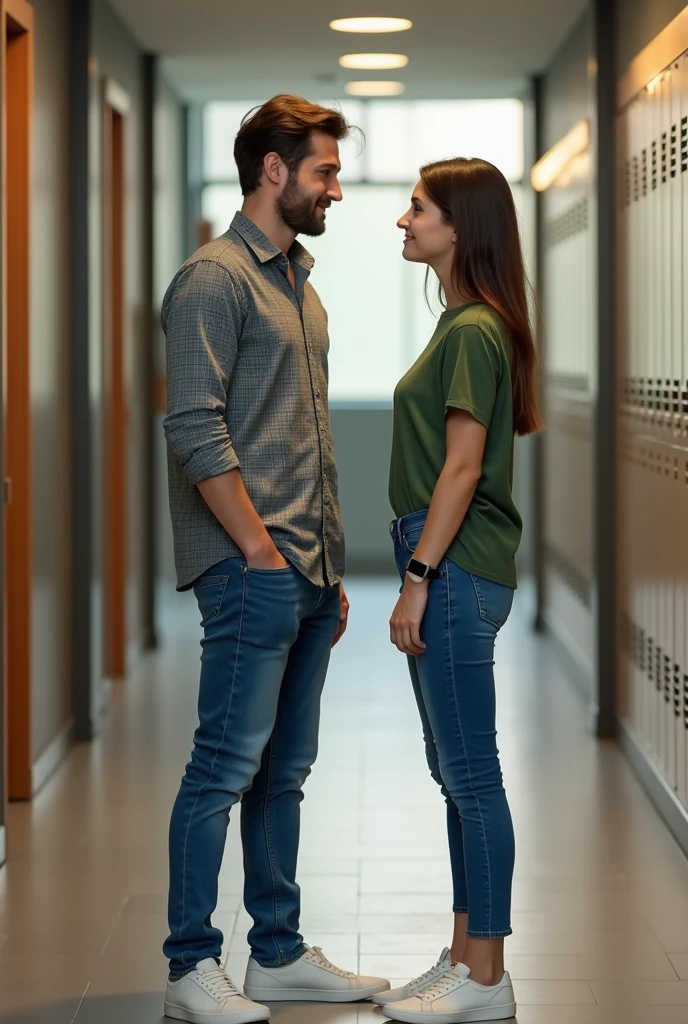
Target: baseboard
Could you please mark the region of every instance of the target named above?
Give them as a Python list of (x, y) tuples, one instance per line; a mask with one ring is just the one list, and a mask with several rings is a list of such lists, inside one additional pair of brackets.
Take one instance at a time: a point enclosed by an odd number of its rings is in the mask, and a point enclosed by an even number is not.
[(6, 860), (6, 830), (4, 825), (0, 825), (0, 867), (4, 864)]
[(646, 755), (640, 743), (632, 731), (625, 723), (620, 721), (618, 725), (618, 734), (623, 750), (650, 798), (685, 854), (688, 856), (688, 814), (662, 776)]
[(34, 797), (66, 756), (70, 749), (74, 740), (74, 722), (70, 721), (67, 725), (49, 745), (32, 766), (32, 793)]

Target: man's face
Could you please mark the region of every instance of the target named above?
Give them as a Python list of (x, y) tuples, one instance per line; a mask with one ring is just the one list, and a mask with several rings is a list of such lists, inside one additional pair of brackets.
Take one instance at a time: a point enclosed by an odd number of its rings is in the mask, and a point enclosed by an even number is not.
[(311, 135), (311, 153), (302, 162), (296, 171), (290, 175), (283, 191), (276, 201), (277, 210), (283, 222), (296, 233), (311, 236), (321, 235), (325, 230), (326, 211), (333, 201), (338, 202), (343, 198), (338, 176), (341, 168), (337, 141), (327, 134), (313, 131)]

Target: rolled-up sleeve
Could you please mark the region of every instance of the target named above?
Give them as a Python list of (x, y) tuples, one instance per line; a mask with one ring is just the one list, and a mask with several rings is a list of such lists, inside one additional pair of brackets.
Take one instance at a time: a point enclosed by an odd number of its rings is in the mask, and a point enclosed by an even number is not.
[(167, 383), (167, 414), (164, 420), (164, 429), (168, 443), (188, 476), (194, 484), (240, 467), (225, 421), (225, 410), (229, 385), (236, 361), (242, 324), (241, 306), (229, 273), (215, 261), (201, 260), (179, 273), (165, 299), (162, 316), (166, 339)]

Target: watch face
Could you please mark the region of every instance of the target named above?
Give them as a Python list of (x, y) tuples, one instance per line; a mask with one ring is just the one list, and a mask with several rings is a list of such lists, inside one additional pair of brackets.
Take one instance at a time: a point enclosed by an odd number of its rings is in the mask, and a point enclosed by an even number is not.
[(421, 582), (425, 579), (427, 571), (427, 565), (413, 558), (409, 562), (407, 568), (407, 572), (416, 582)]

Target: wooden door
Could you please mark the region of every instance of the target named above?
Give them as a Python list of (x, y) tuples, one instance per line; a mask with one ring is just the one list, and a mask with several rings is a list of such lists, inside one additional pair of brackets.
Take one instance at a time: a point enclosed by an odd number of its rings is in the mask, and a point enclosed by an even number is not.
[(4, 527), (4, 670), (6, 683), (8, 796), (12, 799), (29, 799), (32, 795), (31, 634), (32, 558), (32, 449), (30, 403), (30, 336), (29, 321), (30, 299), (30, 165), (33, 88), (33, 7), (24, 0), (0, 0), (2, 27), (2, 154), (4, 186), (2, 192), (3, 392)]
[(125, 93), (109, 79), (105, 84), (104, 109), (104, 285), (104, 382), (105, 438), (103, 467), (104, 551), (105, 675), (110, 678), (121, 676), (126, 673), (128, 549), (127, 531), (127, 455), (126, 308), (124, 271), (125, 219), (126, 122), (129, 103)]

